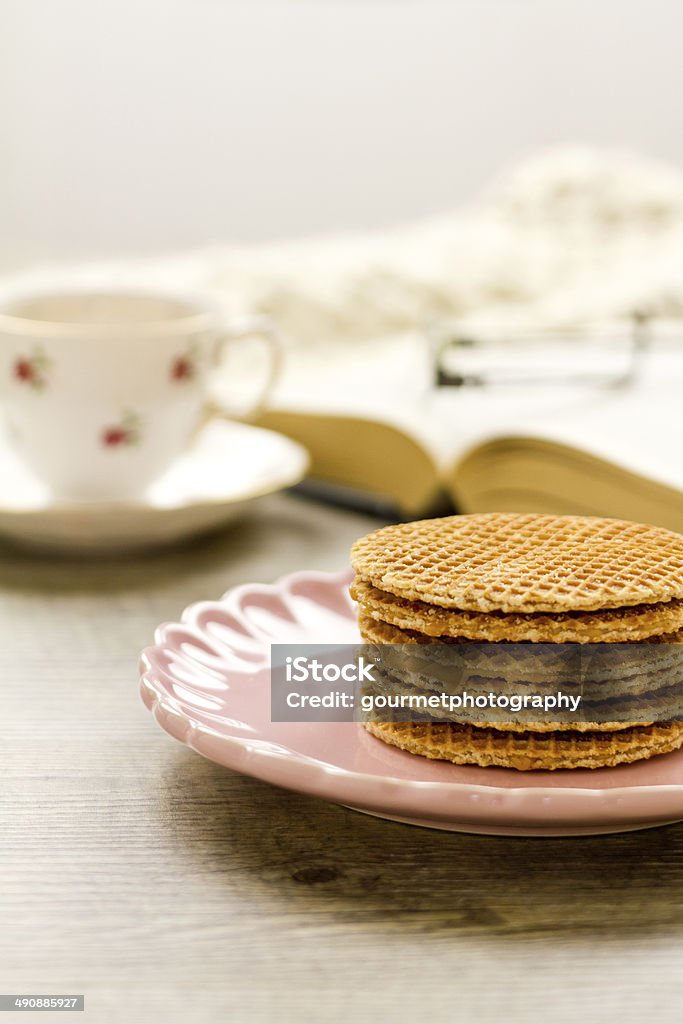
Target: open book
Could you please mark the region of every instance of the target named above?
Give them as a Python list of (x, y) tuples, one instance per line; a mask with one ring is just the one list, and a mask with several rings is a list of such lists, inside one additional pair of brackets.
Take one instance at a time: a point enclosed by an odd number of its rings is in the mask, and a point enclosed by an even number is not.
[(447, 389), (410, 398), (405, 391), (395, 390), (391, 401), (354, 395), (351, 402), (341, 374), (330, 373), (336, 384), (335, 395), (307, 387), (305, 396), (284, 395), (260, 420), (260, 424), (291, 436), (307, 447), (312, 457), (312, 475), (306, 486), (328, 498), (393, 512), (401, 517), (416, 518), (451, 509), (467, 512), (496, 511), (529, 511), (602, 515), (654, 523), (683, 532), (683, 350), (654, 354), (638, 384), (625, 388), (546, 386), (475, 389)]

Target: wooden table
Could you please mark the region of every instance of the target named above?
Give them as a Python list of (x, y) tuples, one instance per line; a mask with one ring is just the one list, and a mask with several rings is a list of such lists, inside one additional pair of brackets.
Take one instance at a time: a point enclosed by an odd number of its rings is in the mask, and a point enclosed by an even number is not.
[[(285, 495), (262, 502), (249, 523), (183, 549), (124, 561), (74, 563), (3, 552), (0, 571), (2, 718), (0, 893), (0, 992), (86, 993), (86, 1020), (101, 1022), (201, 1022), (492, 1021), (677, 1021), (683, 1016), (683, 825), (604, 838), (538, 840), (490, 838), (441, 833), (384, 822), (241, 777), (203, 760), (163, 734), (137, 697), (137, 655), (159, 621), (175, 618), (193, 600), (215, 597), (237, 582), (269, 580), (298, 568), (336, 569), (345, 563), (349, 543), (377, 521)], [(75, 1019), (47, 1012), (39, 1021)]]

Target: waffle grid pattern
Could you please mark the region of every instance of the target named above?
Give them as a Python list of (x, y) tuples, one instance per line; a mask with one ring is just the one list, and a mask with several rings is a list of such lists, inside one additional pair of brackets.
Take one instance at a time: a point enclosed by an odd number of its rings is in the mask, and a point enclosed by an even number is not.
[(683, 536), (656, 527), (602, 518), (491, 513), (482, 515), (448, 517), (389, 526), (358, 540), (352, 548), (352, 564), (361, 580), (398, 597), (466, 611), (545, 612), (588, 611), (657, 603), (683, 598)]
[[(575, 638), (563, 638), (560, 642), (556, 639), (516, 637), (506, 638), (447, 636), (426, 634), (415, 628), (400, 627), (391, 622), (385, 621), (374, 614), (369, 614), (367, 608), (361, 605), (358, 610), (358, 620), (361, 633), (376, 643), (396, 644), (443, 645), (473, 644), (494, 642), (498, 645), (513, 643), (579, 643)], [(594, 636), (589, 642), (593, 643), (674, 644), (683, 644), (683, 627), (672, 632), (658, 633), (641, 638), (634, 636), (624, 628), (614, 635), (602, 636)]]
[(359, 603), (362, 614), (381, 622), (424, 635), (425, 641), (433, 638), (445, 643), (449, 639), (467, 639), (477, 641), (498, 641), (577, 643), (640, 641), (664, 635), (674, 635), (683, 628), (683, 599), (674, 599), (664, 602), (597, 611), (550, 613), (507, 613), (496, 611), (487, 613), (444, 609), (421, 601), (410, 601), (396, 597), (356, 578), (350, 589), (351, 596)]
[(621, 730), (608, 734), (591, 732), (558, 731), (546, 733), (505, 732), (490, 728), (480, 728), (467, 724), (439, 723), (364, 723), (367, 731), (387, 743), (400, 749), (432, 759), (446, 760), (458, 764), (507, 767), (519, 770), (593, 768), (631, 762), (678, 749), (683, 743), (683, 723), (660, 724)]
[[(593, 657), (578, 659), (561, 645), (550, 645), (482, 644), (466, 641), (473, 649), (468, 652), (460, 643), (440, 644), (436, 641), (420, 644), (411, 639), (403, 640), (399, 630), (361, 617), (359, 621), (360, 634), (380, 668), (397, 668), (422, 673), (448, 684), (464, 670), (481, 678), (511, 685), (523, 684), (555, 689), (559, 686), (579, 686), (592, 696), (609, 691), (612, 697), (626, 690), (637, 692), (652, 692), (662, 683), (666, 687), (683, 685), (683, 647), (680, 642), (658, 644), (648, 641), (644, 645), (608, 646), (613, 655), (607, 656), (607, 646), (602, 644)], [(625, 657), (627, 651), (633, 650), (634, 658)], [(678, 634), (679, 641), (683, 641), (683, 634)]]

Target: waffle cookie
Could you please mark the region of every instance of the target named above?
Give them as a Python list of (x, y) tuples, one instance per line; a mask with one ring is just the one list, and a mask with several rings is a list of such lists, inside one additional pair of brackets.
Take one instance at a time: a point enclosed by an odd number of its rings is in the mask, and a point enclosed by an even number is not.
[(478, 515), (455, 516), (389, 526), (360, 539), (352, 546), (352, 564), (360, 579), (397, 597), (461, 611), (534, 613), (601, 610), (657, 603), (683, 598), (683, 536), (656, 527), (593, 517), (490, 513)]
[(417, 755), (462, 764), (505, 767), (524, 771), (538, 769), (548, 770), (582, 768), (598, 768), (636, 761), (676, 750), (683, 742), (683, 722), (640, 726), (608, 732), (575, 731), (566, 729), (549, 732), (513, 732), (465, 724), (443, 723), (380, 723), (368, 722), (365, 726), (368, 732), (388, 744)]
[[(683, 536), (656, 527), (593, 517), (489, 513), (401, 524), (380, 529), (354, 543), (351, 555), (356, 577), (350, 592), (358, 604), (360, 632), (368, 643), (434, 645), (434, 657), (449, 658), (448, 645), (470, 643), (510, 650), (509, 644), (680, 644), (683, 639)], [(683, 723), (644, 719), (643, 711), (657, 709), (659, 692), (666, 695), (666, 708), (676, 708), (683, 650), (669, 657), (663, 647), (644, 673), (636, 660), (627, 671), (622, 650), (602, 664), (603, 677), (592, 682), (594, 706), (605, 711), (616, 699), (634, 710), (633, 721), (615, 721), (538, 723), (425, 721), (365, 722), (366, 730), (384, 742), (419, 755), (465, 764), (496, 765), (524, 770), (606, 766), (646, 758), (675, 749), (683, 744)], [(533, 680), (516, 679), (522, 685), (543, 689), (542, 670), (546, 653), (540, 650)]]
[(563, 643), (583, 643), (637, 641), (683, 630), (683, 600), (679, 599), (599, 611), (518, 614), (495, 611), (485, 613), (446, 608), (420, 601), (407, 601), (356, 578), (351, 588), (351, 595), (363, 609), (365, 615), (405, 630), (413, 630), (427, 637), (454, 637), (485, 641), (501, 641)]
[[(609, 732), (660, 723), (668, 724), (668, 720), (673, 718), (679, 707), (680, 685), (654, 693), (630, 693), (617, 699), (594, 700), (585, 705), (586, 721), (576, 721), (569, 710), (556, 713), (552, 721), (534, 722), (534, 714), (507, 710), (490, 713), (483, 721), (481, 709), (466, 707), (453, 712), (439, 706), (424, 714), (413, 705), (406, 708), (365, 712), (365, 722), (374, 721), (384, 724), (396, 724), (413, 721), (428, 722), (444, 721), (505, 731), (542, 733), (568, 729), (577, 732)], [(408, 697), (428, 697), (438, 693), (438, 689), (413, 676), (409, 681), (379, 666), (373, 683), (362, 690), (363, 696), (395, 698)], [(486, 694), (490, 685), (480, 686), (475, 679), (467, 684), (467, 692), (471, 695)]]
[(658, 710), (653, 720), (670, 720), (672, 707), (676, 709), (683, 694), (683, 631), (635, 644), (625, 643), (616, 648), (610, 644), (585, 646), (554, 644), (479, 643), (468, 640), (425, 638), (360, 615), (359, 625), (366, 661), (374, 661), (376, 674), (389, 673), (411, 686), (425, 686), (434, 692), (456, 693), (465, 687), (469, 693), (494, 691), (510, 695), (523, 689), (541, 694), (555, 694), (559, 689), (581, 695), (583, 705), (612, 706), (624, 705), (635, 697), (645, 697)]

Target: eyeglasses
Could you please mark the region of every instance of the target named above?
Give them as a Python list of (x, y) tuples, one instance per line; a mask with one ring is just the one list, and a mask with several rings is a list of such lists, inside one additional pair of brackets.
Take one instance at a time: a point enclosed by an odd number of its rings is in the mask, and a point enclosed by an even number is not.
[(629, 386), (637, 380), (652, 343), (653, 333), (652, 315), (635, 310), (629, 318), (607, 324), (584, 325), (578, 329), (540, 328), (536, 326), (503, 328), (489, 325), (468, 326), (464, 324), (436, 322), (428, 326), (427, 335), (432, 357), (433, 383), (436, 388), (545, 385), (554, 384), (617, 388)]

